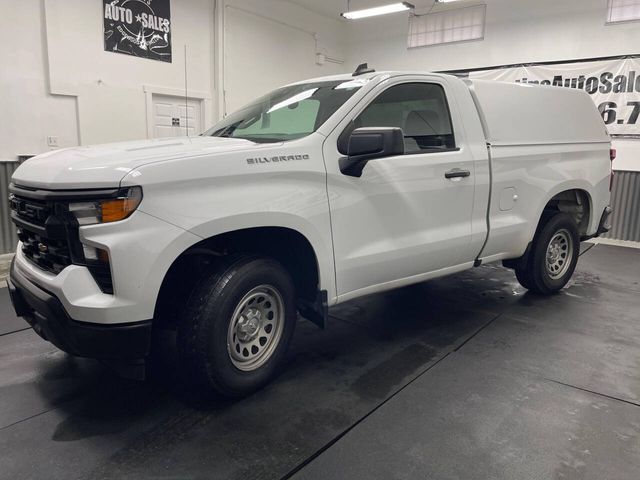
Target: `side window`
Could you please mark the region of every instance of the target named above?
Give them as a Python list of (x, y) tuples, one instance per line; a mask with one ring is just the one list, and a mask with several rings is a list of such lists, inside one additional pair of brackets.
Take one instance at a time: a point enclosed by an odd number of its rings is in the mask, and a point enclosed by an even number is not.
[(424, 151), (455, 148), (455, 140), (453, 132), (451, 119), (444, 90), (440, 85), (424, 83), (411, 83), (393, 86), (382, 93), (354, 120), (353, 128), (368, 127), (398, 127), (403, 129), (406, 153), (419, 153)]

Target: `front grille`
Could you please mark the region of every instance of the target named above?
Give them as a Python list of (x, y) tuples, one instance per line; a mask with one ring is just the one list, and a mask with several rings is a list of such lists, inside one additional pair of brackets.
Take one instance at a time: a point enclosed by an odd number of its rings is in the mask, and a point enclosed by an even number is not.
[[(22, 244), (22, 252), (26, 259), (44, 271), (57, 275), (68, 266), (73, 264), (87, 267), (98, 285), (104, 293), (114, 293), (110, 265), (86, 259), (79, 235), (79, 226), (77, 220), (69, 210), (69, 201), (84, 201), (86, 193), (43, 191), (38, 191), (16, 186), (10, 185), (11, 194), (9, 200), (11, 211), (11, 218), (18, 228), (18, 237)], [(95, 191), (90, 193), (95, 196), (101, 194)]]
[(18, 228), (18, 238), (23, 243), (22, 248), (22, 252), (26, 258), (42, 269), (51, 273), (57, 274), (72, 263), (67, 241), (63, 240), (48, 239), (23, 228)]
[(28, 199), (18, 197), (14, 195), (11, 195), (9, 201), (11, 210), (19, 217), (25, 220), (33, 223), (39, 226), (44, 226), (46, 221), (52, 213), (52, 205), (44, 202)]
[(12, 218), (18, 229), (18, 237), (22, 244), (22, 252), (26, 258), (43, 270), (51, 273), (58, 274), (66, 267), (73, 263), (63, 220), (57, 217), (56, 207), (54, 203), (36, 200), (13, 195), (10, 198), (10, 206), (12, 213)]

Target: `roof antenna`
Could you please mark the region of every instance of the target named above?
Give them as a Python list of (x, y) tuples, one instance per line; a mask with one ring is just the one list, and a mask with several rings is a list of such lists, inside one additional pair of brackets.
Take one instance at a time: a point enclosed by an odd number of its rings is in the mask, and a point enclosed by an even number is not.
[(368, 64), (367, 63), (363, 63), (359, 65), (358, 66), (355, 71), (355, 72), (351, 75), (355, 77), (363, 74), (376, 72), (374, 71), (376, 70), (372, 68), (368, 68)]
[(185, 110), (186, 136), (189, 137), (189, 109), (188, 98), (189, 100), (188, 93), (187, 60), (187, 46), (185, 43), (184, 48), (184, 72), (185, 94)]

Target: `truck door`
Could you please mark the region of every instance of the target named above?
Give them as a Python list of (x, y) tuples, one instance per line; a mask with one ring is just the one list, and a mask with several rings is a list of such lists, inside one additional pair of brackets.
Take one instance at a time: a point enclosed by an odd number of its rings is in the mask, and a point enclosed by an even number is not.
[[(471, 227), (474, 198), (474, 163), (472, 155), (464, 143), (464, 131), (454, 103), (447, 96), (447, 86), (434, 77), (434, 81), (388, 81), (376, 87), (328, 137), (324, 144), (324, 153), (328, 176), (328, 195), (330, 204), (338, 294), (342, 299), (418, 280), (426, 274), (473, 261), (477, 252), (471, 241)], [(368, 161), (360, 178), (343, 174), (339, 167), (338, 137), (348, 129), (353, 130), (362, 127), (402, 127), (405, 141), (405, 154)]]

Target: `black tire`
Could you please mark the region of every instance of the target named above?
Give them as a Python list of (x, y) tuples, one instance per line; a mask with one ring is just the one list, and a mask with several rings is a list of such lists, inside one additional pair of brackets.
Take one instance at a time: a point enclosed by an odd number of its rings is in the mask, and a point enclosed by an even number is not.
[(517, 279), (521, 286), (529, 290), (533, 290), (533, 283), (529, 275), (529, 271), (525, 269), (515, 268), (515, 274)]
[[(551, 216), (543, 217), (542, 223), (535, 234), (526, 267), (514, 269), (519, 282), (524, 288), (541, 295), (549, 295), (557, 292), (565, 286), (573, 274), (579, 257), (580, 239), (577, 226), (571, 216), (565, 213), (557, 213)], [(554, 249), (549, 264), (547, 260), (547, 254), (552, 240), (554, 240)]]
[[(177, 337), (179, 369), (191, 387), (195, 387), (198, 393), (214, 392), (229, 397), (241, 397), (260, 389), (274, 377), (285, 358), (287, 348), (295, 327), (297, 316), (294, 287), (289, 273), (275, 260), (261, 257), (234, 256), (223, 260), (223, 264), (213, 273), (203, 278), (190, 295), (178, 327)], [(275, 320), (267, 320), (268, 316), (281, 319), (280, 334), (274, 333), (267, 344), (269, 353), (260, 353), (263, 363), (259, 365), (246, 363), (242, 350), (247, 350), (249, 356), (253, 356), (240, 341), (237, 335), (253, 335), (255, 330), (254, 346), (258, 351), (270, 322), (273, 322), (271, 332), (277, 332)], [(262, 307), (258, 306), (260, 292), (264, 292)], [(234, 328), (229, 325), (243, 312)], [(242, 322), (249, 327), (245, 330), (238, 330)], [(273, 306), (267, 299), (273, 299), (280, 307)], [(251, 311), (263, 311), (267, 313), (261, 316)], [(235, 345), (239, 346), (239, 351), (232, 355)], [(254, 301), (252, 310), (247, 302)], [(282, 313), (274, 316), (274, 309)], [(250, 318), (254, 318), (254, 324), (250, 325)], [(230, 334), (234, 338), (229, 342)]]

